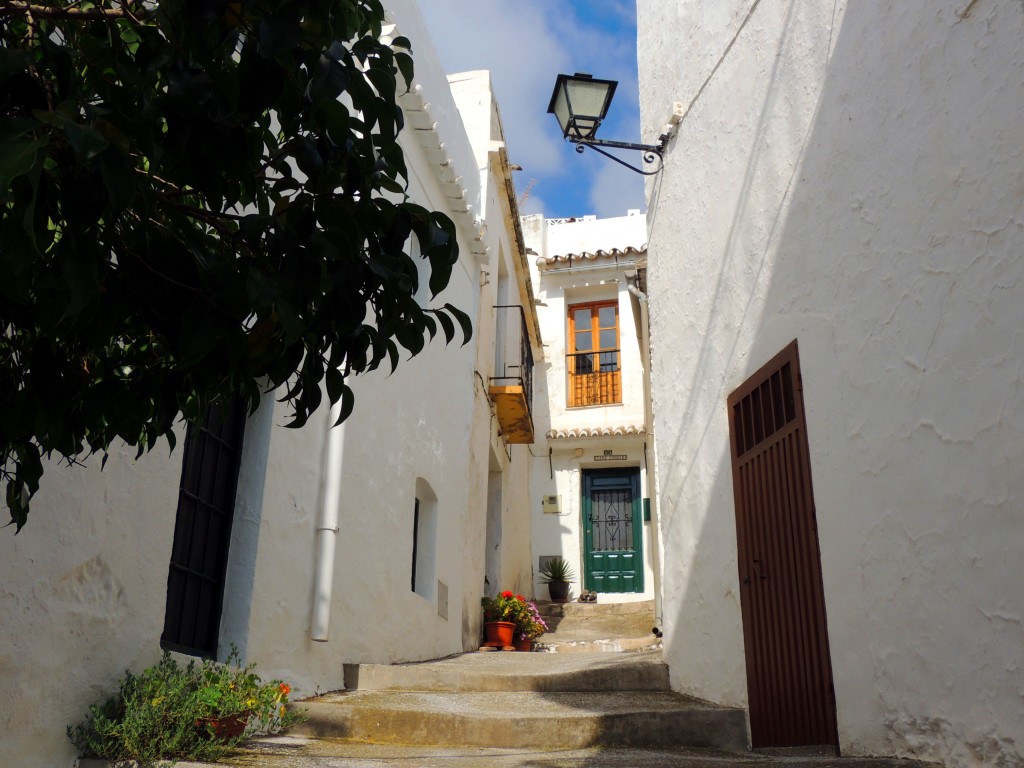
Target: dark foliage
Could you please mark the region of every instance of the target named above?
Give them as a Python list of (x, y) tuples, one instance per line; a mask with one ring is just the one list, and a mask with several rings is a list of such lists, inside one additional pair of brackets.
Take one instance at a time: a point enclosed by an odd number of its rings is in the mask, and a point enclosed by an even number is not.
[(395, 99), (413, 76), (408, 40), (381, 41), (383, 9), (379, 0), (145, 0), (31, 4), (6, 0), (0, 4), (0, 400), (0, 453), (12, 522), (21, 530), (48, 456), (72, 461), (105, 450), (118, 438), (146, 452), (163, 436), (173, 445), (173, 426), (180, 417), (195, 418), (211, 403), (240, 394), (254, 409), (264, 389), (280, 387), (293, 408), (292, 426), (303, 426), (326, 392), (347, 417), (354, 405), (346, 377), (388, 363), (393, 369), (401, 347), (416, 355), (439, 327), (449, 342), (460, 325), (464, 340), (472, 333), (467, 316), (451, 305), (425, 309), (418, 302), (418, 254), (425, 262), (433, 297), (446, 286), (458, 253), (452, 221), (405, 199), (406, 165), (397, 137), (404, 121)]

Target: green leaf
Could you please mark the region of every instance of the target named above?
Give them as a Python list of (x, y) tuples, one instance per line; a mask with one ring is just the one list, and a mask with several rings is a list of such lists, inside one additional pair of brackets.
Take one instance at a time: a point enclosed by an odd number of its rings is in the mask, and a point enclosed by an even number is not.
[(20, 138), (40, 126), (39, 120), (32, 118), (7, 118), (0, 120), (0, 144), (2, 144)]
[(328, 397), (332, 405), (340, 399), (345, 390), (345, 382), (343, 374), (336, 367), (330, 367), (326, 369), (325, 377), (325, 381)]
[(423, 315), (422, 321), (426, 327), (429, 334), (431, 341), (436, 335), (437, 329), (437, 325), (433, 318), (428, 315)]
[(414, 67), (412, 57), (404, 53), (396, 53), (395, 58), (395, 62), (405, 82), (407, 90), (412, 87), (414, 80)]
[(472, 323), (468, 315), (449, 303), (445, 303), (444, 307), (455, 319), (459, 323), (463, 336), (463, 342), (461, 346), (465, 346), (472, 338)]
[(36, 161), (38, 151), (48, 144), (45, 138), (35, 139), (30, 136), (23, 136), (16, 139), (0, 143), (0, 194), (5, 194), (14, 179), (30, 172)]
[(130, 206), (133, 201), (136, 189), (136, 176), (134, 168), (124, 154), (112, 148), (103, 153), (100, 159), (100, 172), (107, 191), (112, 212), (116, 215)]
[(64, 125), (64, 133), (75, 154), (77, 160), (81, 165), (90, 160), (104, 150), (109, 143), (106, 137), (93, 127), (68, 121)]
[(283, 16), (275, 17), (268, 16), (262, 20), (258, 28), (258, 39), (261, 46), (263, 55), (268, 58), (274, 58), (293, 49), (301, 43), (303, 36), (298, 17), (287, 18)]
[(442, 327), (446, 342), (446, 344), (451, 342), (455, 334), (455, 329), (453, 321), (445, 312), (434, 310), (435, 315)]
[(349, 137), (350, 128), (349, 111), (341, 102), (335, 100), (323, 101), (319, 106), (326, 118), (327, 133), (332, 142), (339, 146), (344, 146)]
[(347, 385), (343, 385), (341, 396), (341, 407), (338, 419), (333, 426), (338, 426), (350, 416), (354, 408), (354, 395), (352, 391)]
[(340, 63), (329, 58), (325, 55), (321, 55), (314, 69), (313, 74), (307, 86), (306, 97), (313, 102), (319, 102), (323, 100), (334, 100), (346, 89), (348, 82), (348, 74)]
[(410, 356), (414, 356), (420, 352), (424, 345), (423, 329), (410, 324), (399, 327), (395, 335), (399, 343), (410, 352)]
[(26, 70), (31, 63), (31, 56), (30, 51), (4, 46), (0, 48), (0, 81), (5, 80), (14, 74)]

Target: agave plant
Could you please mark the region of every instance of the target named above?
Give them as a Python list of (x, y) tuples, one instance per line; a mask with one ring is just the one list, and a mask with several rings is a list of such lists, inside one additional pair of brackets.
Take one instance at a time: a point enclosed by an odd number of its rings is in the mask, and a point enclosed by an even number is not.
[(548, 584), (555, 582), (570, 582), (574, 580), (575, 576), (573, 571), (569, 563), (561, 557), (555, 557), (544, 564), (540, 569), (540, 577), (541, 583)]

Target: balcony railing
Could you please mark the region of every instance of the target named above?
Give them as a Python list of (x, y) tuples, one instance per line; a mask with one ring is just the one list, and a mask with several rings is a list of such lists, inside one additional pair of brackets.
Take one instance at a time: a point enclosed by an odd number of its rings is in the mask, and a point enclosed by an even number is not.
[(566, 360), (568, 375), (568, 406), (573, 407), (613, 404), (622, 403), (620, 360), (619, 349), (595, 352), (568, 354)]
[(491, 377), (489, 391), (491, 398), (497, 406), (497, 413), (503, 435), (508, 443), (532, 443), (534, 439), (532, 417), (532, 384), (534, 363), (527, 326), (525, 312), (521, 305), (496, 305), (496, 343), (495, 376)]

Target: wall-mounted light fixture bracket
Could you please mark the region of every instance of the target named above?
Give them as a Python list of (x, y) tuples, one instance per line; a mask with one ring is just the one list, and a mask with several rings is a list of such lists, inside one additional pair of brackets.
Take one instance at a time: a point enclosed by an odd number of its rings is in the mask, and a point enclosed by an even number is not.
[[(647, 176), (654, 175), (662, 170), (664, 163), (663, 154), (671, 135), (667, 132), (659, 136), (659, 143), (653, 145), (600, 139), (596, 138), (596, 132), (605, 117), (618, 81), (595, 79), (590, 74), (577, 73), (573, 75), (558, 74), (547, 112), (555, 115), (565, 139), (575, 144), (577, 153), (581, 153), (588, 147), (637, 173)], [(632, 165), (602, 148), (633, 150), (642, 152), (644, 164), (658, 164), (654, 170), (647, 171)]]

